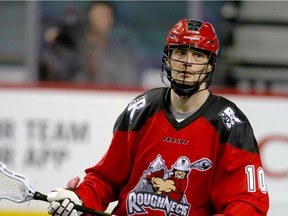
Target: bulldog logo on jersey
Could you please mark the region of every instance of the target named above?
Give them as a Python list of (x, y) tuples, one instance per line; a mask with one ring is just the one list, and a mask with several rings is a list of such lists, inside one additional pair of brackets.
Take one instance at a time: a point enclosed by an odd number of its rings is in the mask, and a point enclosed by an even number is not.
[(228, 106), (229, 107), (227, 107), (221, 111), (218, 115), (222, 118), (222, 120), (225, 125), (227, 129), (228, 130), (229, 130), (237, 124), (241, 124), (245, 122), (243, 121), (237, 117), (236, 113), (232, 108)]
[(186, 198), (185, 192), (188, 185), (188, 176), (193, 168), (199, 171), (205, 171), (209, 169), (213, 166), (212, 161), (206, 158), (202, 158), (192, 163), (190, 161), (186, 156), (179, 157), (169, 171), (165, 165), (165, 162), (159, 154), (155, 160), (151, 162), (148, 168), (144, 173), (134, 190), (129, 193), (127, 200), (127, 207), (128, 215), (147, 213), (146, 209), (148, 208), (163, 211), (166, 216), (173, 215), (185, 216), (189, 215), (190, 205)]

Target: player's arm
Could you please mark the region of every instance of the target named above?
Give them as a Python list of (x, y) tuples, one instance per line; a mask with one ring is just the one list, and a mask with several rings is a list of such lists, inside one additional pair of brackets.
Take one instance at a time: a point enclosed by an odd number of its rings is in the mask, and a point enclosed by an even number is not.
[(269, 204), (268, 194), (265, 182), (265, 177), (259, 156), (256, 154), (243, 152), (242, 150), (235, 149), (228, 144), (225, 149), (226, 152), (224, 157), (218, 165), (217, 172), (214, 179), (212, 197), (215, 209), (217, 213), (221, 213), (225, 215), (231, 215), (235, 216), (246, 215), (251, 215), (255, 216), (266, 215), (268, 210)]
[[(102, 159), (94, 166), (85, 170), (86, 174), (83, 181), (73, 190), (84, 206), (92, 209), (96, 209), (99, 211), (104, 211), (110, 203), (118, 199), (118, 194), (128, 181), (131, 170), (134, 163), (134, 157), (138, 142), (141, 138), (136, 129), (142, 127), (137, 123), (146, 121), (135, 121), (135, 113), (139, 114), (139, 110), (145, 106), (147, 100), (143, 101), (146, 97), (142, 96), (139, 96), (140, 99), (133, 100), (116, 120), (113, 131), (113, 137), (108, 150)], [(133, 125), (131, 120), (134, 118)]]
[[(71, 192), (75, 194), (79, 199), (83, 206), (98, 210), (99, 211), (105, 211), (108, 206), (110, 202), (117, 200), (118, 194), (117, 194), (120, 189), (123, 188), (130, 172), (131, 166), (132, 165), (131, 158), (130, 146), (134, 139), (132, 135), (127, 131), (123, 130), (118, 132), (117, 127), (114, 131), (112, 140), (108, 150), (104, 156), (96, 165), (85, 170), (86, 174), (82, 182), (75, 188)], [(125, 125), (126, 116), (124, 111), (118, 118), (115, 125), (120, 124)], [(70, 198), (70, 191), (67, 196), (68, 197), (61, 196), (61, 199)], [(57, 200), (59, 200), (57, 194), (56, 196)], [(56, 199), (52, 198), (51, 202)]]
[[(58, 188), (51, 191), (48, 195), (50, 202), (57, 201), (61, 204), (66, 204), (62, 207), (63, 211), (69, 207), (69, 211), (72, 211), (70, 203), (62, 202), (67, 198), (73, 202), (100, 211), (105, 211), (107, 208), (110, 202), (117, 200), (119, 190), (123, 188), (128, 178), (130, 171), (132, 162), (130, 160), (130, 156), (129, 147), (126, 146), (128, 142), (124, 140), (128, 138), (126, 133), (118, 133), (116, 132), (113, 137), (110, 147), (104, 157), (94, 166), (85, 170), (86, 174), (82, 182), (77, 187), (72, 190)], [(55, 209), (62, 206), (50, 205), (51, 210), (49, 214), (54, 214)]]
[[(77, 187), (76, 192), (81, 198), (85, 206), (96, 209), (102, 210), (106, 209), (110, 202), (117, 200), (118, 196), (118, 192), (124, 187), (126, 183), (129, 178), (129, 176), (133, 162), (131, 158), (130, 146), (134, 139), (133, 136), (136, 134), (129, 134), (125, 132), (115, 132), (110, 146), (107, 152), (103, 158), (94, 166), (86, 170), (86, 175), (83, 182)], [(129, 135), (129, 141), (127, 140)]]
[(218, 153), (218, 159), (216, 165), (215, 175), (212, 187), (212, 200), (217, 213), (227, 215), (239, 216), (242, 215), (249, 215), (258, 216), (267, 214), (269, 206), (269, 199), (266, 186), (264, 170), (263, 169), (257, 143), (253, 133), (253, 131), (248, 121), (244, 116), (240, 116), (244, 123), (235, 126), (227, 133), (228, 135), (225, 143), (220, 143), (220, 149)]

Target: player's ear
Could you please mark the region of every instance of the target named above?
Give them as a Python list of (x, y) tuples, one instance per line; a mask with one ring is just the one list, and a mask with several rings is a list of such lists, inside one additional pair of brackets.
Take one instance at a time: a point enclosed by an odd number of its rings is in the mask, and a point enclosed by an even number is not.
[(170, 60), (169, 62), (170, 57), (169, 59), (166, 55), (166, 57), (164, 57), (164, 61), (167, 66), (170, 67)]

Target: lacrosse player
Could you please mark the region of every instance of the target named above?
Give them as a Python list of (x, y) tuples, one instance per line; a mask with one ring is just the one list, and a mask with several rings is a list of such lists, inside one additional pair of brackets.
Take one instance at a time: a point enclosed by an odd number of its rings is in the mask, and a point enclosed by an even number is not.
[(269, 207), (269, 199), (262, 165), (257, 143), (251, 126), (245, 114), (232, 102), (220, 96), (215, 95), (209, 90), (219, 48), (219, 41), (212, 25), (206, 21), (181, 19), (168, 33), (163, 53), (161, 78), (167, 87), (160, 87), (148, 91), (132, 100), (115, 122), (113, 137), (109, 149), (101, 161), (91, 168), (86, 169), (86, 175), (82, 182), (77, 182), (69, 189), (57, 188), (48, 193), (48, 199), (51, 203), (48, 210), (49, 214), (56, 215), (81, 215), (73, 208), (75, 203), (98, 210), (105, 211), (109, 203), (117, 200), (118, 204), (112, 213), (116, 215), (146, 215), (161, 216), (165, 215), (216, 216), (258, 216), (267, 215)]

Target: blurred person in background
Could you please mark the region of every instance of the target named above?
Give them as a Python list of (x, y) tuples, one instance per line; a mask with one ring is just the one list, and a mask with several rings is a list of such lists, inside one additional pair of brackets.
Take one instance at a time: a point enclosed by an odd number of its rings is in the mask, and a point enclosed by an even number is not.
[(79, 57), (81, 64), (81, 71), (75, 76), (75, 81), (80, 82), (85, 82), (103, 84), (128, 85), (136, 85), (137, 83), (136, 69), (134, 65), (134, 61), (132, 57), (132, 53), (125, 45), (125, 41), (113, 37), (113, 32), (116, 22), (116, 11), (112, 4), (113, 3), (102, 1), (94, 1), (89, 7), (87, 17), (87, 26), (86, 26), (79, 44)]
[(112, 213), (116, 215), (146, 215), (161, 216), (165, 215), (202, 216), (266, 216), (269, 208), (269, 198), (265, 180), (265, 176), (257, 143), (251, 124), (246, 116), (235, 103), (221, 96), (215, 95), (209, 90), (220, 45), (218, 37), (212, 25), (206, 21), (181, 19), (168, 33), (163, 53), (161, 77), (163, 82), (167, 86), (152, 89), (138, 96), (130, 102), (115, 122), (112, 141), (108, 150), (102, 159), (94, 166), (86, 169), (86, 174), (82, 183), (78, 177), (69, 182), (67, 189), (55, 188), (48, 195), (48, 199), (51, 203), (47, 213), (59, 216), (71, 215), (75, 216), (83, 214), (74, 210), (74, 203), (102, 211), (106, 209), (109, 203), (117, 200), (118, 204)]
[[(73, 43), (65, 47), (66, 52), (71, 51), (71, 55), (66, 54), (61, 57), (57, 54), (53, 56), (55, 52), (59, 51), (58, 47), (54, 46), (54, 50), (48, 55), (44, 56), (41, 61), (42, 65), (42, 74), (48, 74), (50, 75), (45, 77), (55, 77), (55, 80), (70, 81), (81, 83), (89, 83), (105, 85), (123, 85), (136, 86), (138, 83), (136, 70), (132, 52), (128, 50), (124, 39), (115, 37), (114, 33), (116, 22), (116, 12), (113, 4), (108, 1), (94, 1), (89, 3), (85, 24), (80, 27), (75, 25), (74, 32), (69, 30), (69, 36), (67, 41), (71, 40)], [(63, 70), (52, 70), (57, 68), (52, 65), (58, 62), (61, 65)], [(43, 69), (51, 69), (48, 73)], [(62, 35), (60, 34), (56, 37), (57, 40)], [(58, 41), (55, 40), (53, 45)]]

